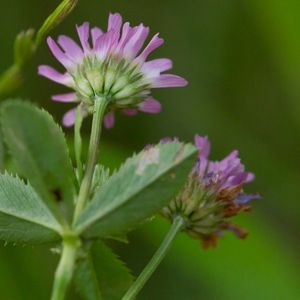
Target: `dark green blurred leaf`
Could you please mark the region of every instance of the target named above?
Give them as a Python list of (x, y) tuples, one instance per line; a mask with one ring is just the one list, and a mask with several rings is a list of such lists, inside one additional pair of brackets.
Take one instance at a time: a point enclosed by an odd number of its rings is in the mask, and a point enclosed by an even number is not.
[(19, 172), (29, 180), (32, 185), (46, 202), (49, 207), (59, 219), (56, 203), (60, 205), (64, 214), (70, 216), (73, 209), (73, 200), (74, 186), (72, 180), (74, 176), (64, 135), (60, 127), (54, 121), (51, 115), (26, 102), (12, 100), (7, 102), (2, 106), (1, 115), (2, 126), (5, 141), (11, 154), (16, 162)]
[(58, 240), (60, 236), (56, 233), (60, 231), (60, 226), (59, 224), (40, 198), (29, 184), (27, 185), (19, 179), (8, 175), (9, 174), (0, 174), (0, 239), (10, 242), (17, 243), (45, 243)]
[(88, 254), (86, 258), (79, 261), (74, 275), (74, 281), (75, 287), (80, 296), (85, 300), (98, 300), (102, 299), (98, 281), (96, 276), (96, 272), (95, 272), (93, 260), (90, 254)]
[(189, 144), (185, 145), (174, 141), (173, 143), (161, 144), (143, 151), (139, 154), (127, 160), (120, 170), (110, 177), (95, 195), (90, 203), (83, 212), (76, 224), (78, 230), (89, 237), (106, 236), (127, 231), (157, 212), (175, 196), (184, 183), (196, 159), (196, 148)]
[[(81, 261), (76, 272), (75, 281), (77, 287), (84, 300), (97, 300), (101, 299), (106, 300), (120, 300), (132, 283), (133, 281), (133, 277), (128, 269), (122, 261), (113, 253), (111, 249), (102, 242), (98, 241), (92, 247), (90, 256), (86, 260)], [(102, 296), (100, 299), (100, 292), (97, 287), (99, 284)]]

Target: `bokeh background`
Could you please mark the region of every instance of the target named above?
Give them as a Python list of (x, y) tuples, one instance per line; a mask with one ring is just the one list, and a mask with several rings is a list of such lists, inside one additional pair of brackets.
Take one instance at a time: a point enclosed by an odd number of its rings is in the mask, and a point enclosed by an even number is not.
[[(247, 240), (241, 241), (227, 233), (216, 249), (203, 251), (197, 241), (191, 240), (182, 234), (177, 239), (168, 257), (140, 295), (139, 299), (208, 300), (222, 299), (227, 300), (295, 300), (300, 299), (300, 170), (300, 2), (296, 0), (208, 0), (159, 0), (145, 1), (79, 0), (78, 6), (69, 18), (53, 32), (54, 37), (63, 32), (74, 36), (74, 25), (87, 20), (105, 28), (108, 13), (118, 11), (133, 23), (142, 22), (151, 26), (152, 32), (160, 32), (167, 42), (155, 55), (170, 57), (175, 61), (174, 72), (187, 77), (190, 83), (186, 89), (156, 90), (154, 95), (163, 102), (163, 111), (159, 116), (142, 115), (132, 118), (118, 116), (116, 128), (104, 133), (103, 163), (116, 168), (127, 155), (142, 148), (145, 144), (158, 141), (162, 136), (177, 136), (186, 141), (193, 139), (194, 133), (208, 134), (213, 143), (213, 159), (223, 158), (232, 149), (237, 148), (247, 168), (255, 172), (257, 177), (255, 183), (248, 187), (248, 191), (262, 193), (263, 200), (255, 203), (254, 211), (239, 218), (239, 222), (251, 232)], [(4, 300), (41, 300), (49, 298), (54, 269), (58, 258), (42, 247), (16, 247), (4, 244), (0, 249), (0, 298)], [(12, 60), (12, 47), (14, 38), (20, 30), (30, 28), (38, 28), (42, 21), (60, 1), (56, 0), (0, 0), (0, 70), (4, 70)], [(159, 218), (130, 234), (131, 245), (114, 244), (114, 248), (137, 275), (149, 259), (168, 229), (169, 224)], [(25, 84), (15, 95), (29, 99), (48, 109), (59, 120), (68, 106), (50, 102), (49, 98), (52, 93), (64, 92), (61, 87), (36, 75), (37, 64), (45, 63), (56, 64), (44, 44), (25, 71)], [(78, 299), (75, 294), (70, 299)], [(66, 133), (71, 137), (72, 131)]]

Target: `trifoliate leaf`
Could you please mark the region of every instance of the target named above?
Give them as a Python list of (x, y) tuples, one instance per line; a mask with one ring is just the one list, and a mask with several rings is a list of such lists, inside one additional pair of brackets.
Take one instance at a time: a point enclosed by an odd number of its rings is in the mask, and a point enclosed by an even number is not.
[(14, 100), (5, 102), (1, 110), (1, 118), (4, 138), (11, 154), (16, 162), (18, 170), (23, 176), (27, 178), (32, 185), (55, 215), (59, 218), (58, 205), (62, 211), (62, 213), (70, 217), (73, 209), (74, 177), (73, 170), (69, 158), (67, 146), (64, 135), (60, 127), (54, 121), (50, 114), (28, 103)]
[(13, 177), (7, 174), (0, 174), (0, 239), (10, 242), (17, 243), (45, 243), (55, 241), (59, 239), (60, 226), (47, 207), (29, 184), (27, 185), (18, 178)]
[(76, 226), (78, 231), (83, 233), (84, 237), (104, 237), (125, 232), (159, 211), (164, 206), (168, 204), (173, 197), (175, 197), (185, 182), (191, 170), (196, 158), (196, 148), (189, 144), (183, 144), (176, 142), (162, 144), (152, 147), (131, 158), (122, 166), (118, 172), (111, 176), (95, 194), (93, 198), (77, 221)]

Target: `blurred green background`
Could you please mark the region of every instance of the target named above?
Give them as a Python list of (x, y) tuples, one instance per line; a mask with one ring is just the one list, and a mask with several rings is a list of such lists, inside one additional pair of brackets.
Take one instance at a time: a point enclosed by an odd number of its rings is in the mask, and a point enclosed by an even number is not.
[[(300, 216), (300, 1), (296, 0), (208, 0), (154, 0), (150, 1), (130, 0), (126, 1), (84, 0), (64, 23), (53, 32), (53, 36), (63, 33), (75, 36), (74, 24), (88, 20), (95, 25), (106, 26), (108, 13), (117, 11), (133, 23), (143, 22), (151, 27), (153, 33), (159, 31), (167, 42), (154, 56), (171, 57), (175, 63), (174, 72), (188, 78), (190, 85), (184, 89), (155, 90), (154, 95), (163, 102), (163, 111), (159, 116), (142, 115), (132, 118), (118, 116), (116, 128), (104, 134), (103, 162), (114, 168), (129, 154), (142, 148), (145, 144), (158, 141), (163, 136), (178, 136), (187, 142), (193, 138), (194, 133), (208, 134), (213, 142), (213, 158), (220, 159), (232, 149), (237, 148), (246, 167), (257, 174), (256, 182), (248, 187), (248, 191), (261, 193), (264, 200), (254, 204), (254, 211), (239, 218), (239, 223), (248, 228), (250, 234), (248, 240), (240, 241), (227, 234), (216, 249), (203, 252), (197, 241), (191, 240), (182, 234), (177, 240), (168, 257), (141, 294), (139, 299), (208, 300), (220, 299), (295, 300), (300, 299), (300, 242), (299, 238)], [(7, 245), (0, 248), (0, 300), (41, 300), (49, 298), (53, 274), (57, 258), (45, 248)], [(30, 27), (38, 28), (43, 20), (60, 1), (56, 0), (1, 0), (0, 37), (0, 70), (4, 70), (12, 59), (12, 47), (14, 38), (19, 31)], [(15, 94), (29, 99), (48, 109), (59, 120), (68, 106), (50, 102), (50, 94), (64, 92), (62, 87), (37, 76), (36, 71), (38, 63), (56, 64), (44, 44), (25, 71), (26, 79), (24, 87)], [(159, 244), (169, 226), (164, 220), (157, 219), (130, 234), (131, 245), (114, 245), (116, 250), (137, 275)], [(75, 294), (69, 299), (78, 299)]]

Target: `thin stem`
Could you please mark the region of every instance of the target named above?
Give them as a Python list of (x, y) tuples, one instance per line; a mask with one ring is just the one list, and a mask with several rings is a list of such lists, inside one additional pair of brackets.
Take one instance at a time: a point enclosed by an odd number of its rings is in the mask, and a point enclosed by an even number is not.
[(81, 159), (82, 149), (81, 127), (82, 125), (81, 106), (79, 105), (76, 111), (76, 117), (74, 131), (74, 141), (75, 155), (77, 171), (78, 180), (79, 184), (81, 183), (83, 174), (83, 168)]
[(81, 184), (76, 206), (74, 218), (75, 222), (82, 211), (85, 206), (88, 199), (92, 182), (95, 166), (97, 162), (97, 158), (99, 150), (99, 145), (103, 119), (106, 109), (108, 102), (106, 98), (96, 98), (95, 100), (91, 134), (90, 138), (90, 142), (88, 154), (88, 158), (86, 166), (85, 174)]
[(64, 300), (73, 276), (77, 252), (77, 251), (80, 246), (80, 240), (75, 239), (71, 241), (63, 241), (63, 250), (61, 258), (55, 274), (54, 284), (52, 292), (51, 300)]
[(179, 232), (183, 229), (185, 221), (182, 217), (179, 216), (175, 218), (170, 230), (161, 244), (159, 248), (154, 255), (150, 261), (136, 280), (130, 288), (123, 297), (122, 300), (133, 300), (138, 294), (152, 275), (162, 261), (166, 255), (172, 244), (172, 243)]

